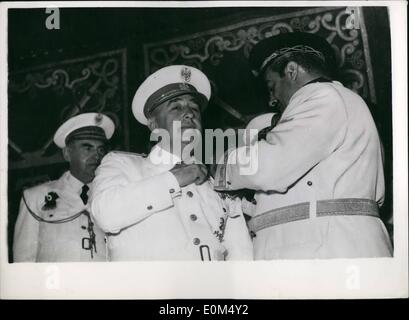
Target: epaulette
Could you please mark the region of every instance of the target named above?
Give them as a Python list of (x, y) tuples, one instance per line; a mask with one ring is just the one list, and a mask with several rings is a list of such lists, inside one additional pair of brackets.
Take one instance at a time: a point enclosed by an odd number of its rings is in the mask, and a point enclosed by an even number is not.
[(130, 156), (134, 156), (145, 157), (143, 158), (147, 157), (147, 154), (142, 153), (138, 153), (123, 151), (118, 151), (114, 150), (116, 151), (111, 151), (110, 153), (118, 154), (122, 155), (121, 154)]
[(51, 185), (56, 182), (56, 180), (52, 180), (48, 179), (50, 180), (39, 181), (34, 184), (31, 185), (27, 185), (22, 188), (23, 191), (28, 190), (32, 190), (42, 188), (46, 188), (50, 185)]

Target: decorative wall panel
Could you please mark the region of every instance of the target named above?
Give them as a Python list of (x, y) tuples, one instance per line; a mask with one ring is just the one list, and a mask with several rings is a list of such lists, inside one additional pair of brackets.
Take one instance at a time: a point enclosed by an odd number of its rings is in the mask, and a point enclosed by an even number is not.
[(9, 82), (9, 169), (18, 169), (53, 164), (63, 162), (60, 151), (53, 143), (53, 136), (59, 125), (69, 118), (77, 114), (85, 112), (103, 112), (112, 118), (116, 126), (116, 131), (113, 142), (114, 146), (128, 149), (127, 110), (126, 59), (126, 50), (117, 50), (71, 60), (64, 60), (51, 64), (43, 65), (27, 70), (10, 73)]
[[(285, 32), (300, 31), (318, 34), (326, 38), (335, 50), (340, 71), (339, 78), (345, 85), (372, 102), (376, 102), (370, 57), (363, 13), (361, 9), (357, 9), (356, 13), (359, 24), (359, 29), (346, 29), (347, 20), (350, 15), (344, 6), (335, 8), (317, 8), (297, 11), (287, 14), (248, 20), (235, 24), (215, 29), (197, 33), (157, 43), (149, 43), (144, 46), (145, 54), (145, 69), (147, 75), (164, 66), (174, 64), (186, 64), (194, 66), (204, 71), (209, 77), (216, 88), (226, 84), (217, 82), (217, 70), (226, 60), (227, 55), (231, 53), (242, 56), (242, 61), (246, 60), (252, 47), (261, 40)], [(234, 109), (228, 112), (235, 117)]]

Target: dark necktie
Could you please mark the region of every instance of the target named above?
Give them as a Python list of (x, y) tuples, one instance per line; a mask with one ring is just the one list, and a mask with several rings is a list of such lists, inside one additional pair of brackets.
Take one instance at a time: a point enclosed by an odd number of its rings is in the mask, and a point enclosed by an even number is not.
[(84, 186), (83, 184), (81, 195), (80, 193), (80, 197), (85, 205), (86, 204), (87, 204), (88, 199), (88, 195), (87, 195), (89, 188), (86, 184)]
[(275, 113), (272, 117), (271, 121), (271, 125), (270, 126), (263, 129), (258, 133), (258, 141), (262, 140), (263, 138), (265, 141), (267, 133), (269, 132), (276, 126), (280, 119), (281, 115), (281, 113)]

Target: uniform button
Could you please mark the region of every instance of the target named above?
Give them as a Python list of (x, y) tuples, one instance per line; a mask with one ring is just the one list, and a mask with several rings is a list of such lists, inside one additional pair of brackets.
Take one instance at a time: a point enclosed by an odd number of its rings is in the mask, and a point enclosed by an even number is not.
[(175, 192), (175, 188), (174, 190), (173, 188), (169, 190), (170, 193), (174, 193)]
[(85, 230), (86, 228), (87, 230), (86, 226), (81, 226), (81, 228)]
[(148, 210), (152, 210), (153, 208), (150, 204), (147, 208)]
[(195, 214), (191, 214), (193, 215), (190, 215), (190, 218), (192, 221), (196, 221), (197, 220), (197, 216)]
[(199, 245), (200, 243), (200, 239), (198, 238), (194, 238), (193, 241), (194, 246), (195, 245)]
[(53, 214), (50, 214), (49, 217), (53, 217)]
[(193, 192), (189, 191), (188, 190), (187, 194), (189, 197), (193, 197)]
[(311, 180), (310, 182), (309, 180), (307, 183), (308, 186), (311, 186), (312, 184)]

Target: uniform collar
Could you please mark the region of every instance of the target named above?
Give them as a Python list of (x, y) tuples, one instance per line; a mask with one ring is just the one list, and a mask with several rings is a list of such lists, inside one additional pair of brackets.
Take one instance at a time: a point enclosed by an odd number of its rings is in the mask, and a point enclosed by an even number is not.
[(319, 77), (314, 79), (310, 81), (309, 81), (302, 86), (305, 86), (309, 84), (316, 83), (320, 83), (331, 82), (333, 81), (325, 77)]
[[(65, 182), (69, 188), (73, 190), (75, 193), (80, 194), (81, 194), (84, 183), (82, 182), (72, 175), (70, 171), (67, 171), (65, 175)], [(88, 183), (87, 185), (91, 190), (92, 185), (92, 181), (91, 183)]]

